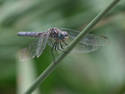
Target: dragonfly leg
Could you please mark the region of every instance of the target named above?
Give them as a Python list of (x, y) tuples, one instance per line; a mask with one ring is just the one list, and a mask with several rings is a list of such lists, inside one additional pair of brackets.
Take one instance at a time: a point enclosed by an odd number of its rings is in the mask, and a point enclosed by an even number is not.
[(53, 52), (55, 47), (55, 43), (52, 43), (51, 53), (53, 58), (53, 61), (55, 61), (55, 57), (54, 52)]
[(55, 56), (53, 51), (55, 50), (56, 52), (58, 49), (58, 42), (54, 42), (53, 47), (52, 45), (52, 50), (51, 50), (54, 61), (55, 61)]
[(55, 46), (54, 47), (55, 51), (57, 51), (57, 42), (55, 42)]
[(60, 41), (59, 45), (60, 44), (61, 49), (64, 49), (63, 45)]
[(58, 42), (57, 44), (57, 48), (60, 52), (61, 51), (60, 46), (60, 42)]
[(68, 45), (65, 41), (61, 41), (66, 45)]

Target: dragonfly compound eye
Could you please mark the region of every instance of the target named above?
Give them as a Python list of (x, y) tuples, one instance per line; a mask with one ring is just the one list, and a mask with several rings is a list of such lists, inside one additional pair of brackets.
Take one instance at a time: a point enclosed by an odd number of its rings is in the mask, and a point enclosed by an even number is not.
[(60, 32), (62, 33), (58, 33), (58, 38), (62, 40), (69, 38), (68, 37), (68, 33), (66, 32)]
[(67, 32), (63, 32), (63, 34), (65, 38), (66, 39), (67, 39), (69, 35), (68, 34)]
[(58, 39), (63, 40), (65, 36), (61, 33), (58, 33)]

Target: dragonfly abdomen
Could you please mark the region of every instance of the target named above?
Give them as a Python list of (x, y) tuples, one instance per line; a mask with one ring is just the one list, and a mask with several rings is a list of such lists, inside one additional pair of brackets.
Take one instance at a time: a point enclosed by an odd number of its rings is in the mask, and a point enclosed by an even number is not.
[(42, 32), (18, 32), (18, 36), (24, 36), (35, 37), (39, 37), (40, 36)]

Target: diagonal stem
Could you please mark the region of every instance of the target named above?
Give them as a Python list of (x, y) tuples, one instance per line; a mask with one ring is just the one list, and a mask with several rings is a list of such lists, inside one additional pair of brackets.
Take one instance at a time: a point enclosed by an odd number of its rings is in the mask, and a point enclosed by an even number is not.
[(64, 51), (64, 53), (58, 57), (55, 61), (56, 62), (52, 62), (44, 71), (34, 82), (27, 90), (25, 94), (31, 94), (44, 80), (49, 76), (52, 71), (53, 73), (53, 71), (60, 62), (60, 61), (64, 59), (64, 56), (65, 58), (68, 54), (75, 46), (87, 33), (89, 33), (92, 28), (105, 16), (105, 14), (109, 12), (109, 10), (110, 10), (121, 0), (114, 0), (103, 10), (89, 23), (78, 35), (69, 45)]

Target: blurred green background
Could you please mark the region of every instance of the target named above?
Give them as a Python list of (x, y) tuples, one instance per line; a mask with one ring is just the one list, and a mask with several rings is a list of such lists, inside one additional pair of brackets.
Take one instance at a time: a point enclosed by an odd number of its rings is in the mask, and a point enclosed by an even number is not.
[[(85, 26), (103, 9), (113, 0), (0, 0), (0, 94), (21, 94), (31, 85), (33, 80), (52, 62), (52, 57), (50, 51), (51, 48), (48, 45), (42, 55), (37, 59), (32, 59), (26, 54), (21, 50), (26, 47), (32, 42), (30, 38), (17, 37), (17, 32), (24, 30), (28, 30), (36, 32), (40, 31), (42, 32), (46, 30), (51, 27), (63, 27), (73, 29), (81, 30)], [(32, 94), (125, 94), (125, 0), (121, 0), (121, 1), (110, 13), (106, 15), (104, 19), (99, 23), (96, 26), (92, 31), (99, 34), (107, 36), (109, 43), (105, 46), (94, 52), (87, 54), (80, 54), (72, 52), (67, 56), (57, 68), (44, 82), (39, 89)]]

